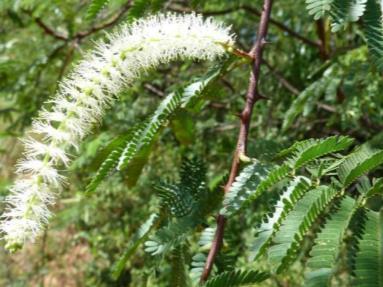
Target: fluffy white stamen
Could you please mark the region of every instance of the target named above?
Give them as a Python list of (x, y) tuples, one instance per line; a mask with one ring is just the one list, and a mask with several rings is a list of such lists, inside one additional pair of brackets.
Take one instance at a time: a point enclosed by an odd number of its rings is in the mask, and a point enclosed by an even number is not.
[(69, 162), (69, 158), (67, 154), (66, 154), (64, 150), (56, 146), (43, 143), (31, 138), (28, 139), (24, 141), (25, 151), (26, 158), (35, 158), (40, 156), (49, 155), (50, 158), (56, 163), (60, 162), (64, 164), (66, 166), (68, 166)]
[(67, 152), (69, 148), (78, 146), (80, 142), (90, 131), (94, 123), (100, 122), (105, 109), (112, 103), (121, 89), (134, 83), (141, 74), (163, 63), (184, 58), (199, 60), (213, 60), (221, 56), (226, 52), (225, 47), (233, 46), (234, 40), (228, 28), (216, 23), (211, 19), (204, 20), (201, 16), (193, 14), (185, 15), (168, 14), (151, 17), (137, 21), (129, 26), (123, 26), (117, 31), (107, 36), (107, 41), (99, 42), (93, 52), (86, 56), (60, 85), (58, 94), (50, 101), (51, 109), (42, 111), (39, 118), (33, 121), (30, 137), (25, 140), (25, 157), (17, 166), (18, 177), (6, 200), (8, 207), (2, 216), (3, 220), (0, 226), (9, 250), (15, 250), (23, 245), (25, 241), (32, 241), (39, 235), (51, 216), (48, 206), (54, 203), (54, 198), (64, 179), (58, 170), (59, 164), (68, 165), (70, 161)]

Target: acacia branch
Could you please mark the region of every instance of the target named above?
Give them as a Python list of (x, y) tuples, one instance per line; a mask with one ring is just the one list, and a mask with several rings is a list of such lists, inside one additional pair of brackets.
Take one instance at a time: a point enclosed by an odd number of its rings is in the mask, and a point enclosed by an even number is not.
[[(229, 178), (224, 188), (225, 195), (229, 192), (233, 182), (238, 173), (240, 165), (240, 160), (241, 156), (245, 155), (246, 151), (252, 113), (254, 105), (257, 101), (263, 98), (258, 91), (258, 86), (263, 48), (266, 42), (265, 39), (267, 33), (272, 3), (272, 0), (264, 0), (263, 9), (261, 14), (259, 27), (258, 29), (257, 38), (252, 48), (249, 53), (253, 58), (252, 69), (250, 75), (248, 89), (246, 95), (246, 101), (245, 106), (240, 116), (241, 121), (237, 144), (234, 154)], [(226, 219), (223, 215), (219, 214), (217, 220), (217, 229), (207, 259), (203, 272), (200, 279), (200, 282), (205, 282), (209, 276), (216, 256), (219, 251), (222, 244)]]

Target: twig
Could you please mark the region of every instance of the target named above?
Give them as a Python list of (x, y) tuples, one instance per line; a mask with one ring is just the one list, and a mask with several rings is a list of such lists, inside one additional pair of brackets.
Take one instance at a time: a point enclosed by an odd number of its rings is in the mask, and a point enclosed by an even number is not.
[(280, 73), (273, 68), (267, 61), (263, 60), (263, 62), (267, 67), (273, 76), (279, 80), (279, 81), (282, 85), (283, 86), (292, 93), (296, 95), (300, 95), (300, 91), (292, 84)]
[[(258, 85), (263, 48), (266, 42), (265, 39), (267, 33), (272, 3), (272, 0), (264, 0), (264, 3), (257, 35), (257, 38), (253, 47), (249, 53), (252, 57), (254, 59), (251, 73), (250, 72), (249, 84), (246, 96), (246, 104), (240, 116), (241, 121), (237, 144), (234, 154), (229, 178), (224, 188), (225, 195), (229, 192), (232, 184), (237, 176), (240, 164), (240, 158), (245, 155), (250, 125), (251, 117), (254, 105), (257, 101), (263, 98), (258, 91)], [(219, 251), (222, 244), (226, 219), (223, 215), (219, 214), (217, 220), (217, 229), (207, 259), (203, 272), (200, 279), (201, 283), (205, 282), (209, 276), (216, 256)]]
[(62, 65), (59, 72), (58, 81), (62, 78), (65, 72), (65, 71), (69, 64), (73, 56), (74, 52), (75, 49), (77, 48), (79, 40), (77, 39), (76, 39), (72, 41), (70, 46), (68, 50)]
[[(241, 10), (246, 11), (254, 15), (260, 17), (262, 13), (257, 9), (249, 5), (243, 4), (237, 6), (221, 10), (207, 11), (197, 11), (197, 13), (200, 13), (206, 16), (211, 16), (222, 15), (235, 12)], [(274, 19), (270, 18), (269, 22), (288, 34), (293, 37), (296, 38), (306, 44), (313, 47), (320, 48), (320, 43), (312, 40), (301, 35), (290, 28), (284, 24)], [(187, 8), (176, 6), (171, 6), (168, 10), (179, 12), (192, 12), (192, 10)]]
[(231, 124), (227, 125), (220, 125), (212, 128), (213, 131), (216, 132), (224, 132), (238, 128), (236, 127), (238, 126), (234, 124)]
[(152, 84), (148, 83), (146, 83), (143, 85), (145, 89), (146, 89), (157, 96), (161, 98), (165, 97), (165, 93), (160, 89)]
[(221, 78), (221, 80), (222, 84), (226, 87), (233, 93), (235, 93), (235, 89), (231, 83), (227, 79), (223, 78)]
[(209, 108), (220, 110), (229, 110), (229, 109), (224, 103), (216, 102), (210, 102), (208, 105)]
[(55, 31), (44, 23), (40, 18), (36, 18), (34, 19), (37, 25), (43, 29), (45, 33), (55, 38), (60, 40), (67, 41), (69, 40), (67, 36), (61, 34)]
[[(129, 0), (122, 8), (121, 10), (114, 15), (107, 21), (99, 25), (94, 26), (89, 29), (90, 30), (77, 32), (76, 34), (71, 37), (63, 35), (57, 32), (46, 24), (39, 18), (34, 19), (37, 25), (43, 29), (45, 33), (57, 39), (65, 41), (77, 41), (82, 39), (92, 34), (108, 27), (112, 26), (121, 19), (124, 14), (129, 10), (131, 5)], [(23, 11), (26, 13), (32, 17), (31, 11)]]
[(112, 26), (121, 19), (124, 14), (130, 9), (131, 5), (130, 2), (132, 1), (128, 1), (126, 5), (124, 5), (120, 11), (109, 19), (109, 20), (104, 23), (93, 27), (87, 31), (78, 32), (74, 37), (80, 39), (81, 39), (90, 35), (98, 31), (109, 27)]
[[(70, 62), (73, 56), (75, 50), (79, 45), (82, 39), (91, 35), (92, 34), (109, 27), (112, 26), (121, 19), (124, 14), (128, 11), (131, 6), (131, 1), (129, 0), (122, 8), (122, 9), (109, 19), (109, 20), (102, 24), (93, 27), (86, 31), (81, 31), (70, 37), (60, 34), (51, 28), (47, 25), (39, 18), (33, 18), (37, 25), (43, 29), (45, 33), (55, 38), (66, 42), (64, 45), (60, 47), (60, 49), (69, 43), (69, 49), (66, 55), (62, 66), (60, 69), (58, 78), (61, 79), (64, 74), (66, 69)], [(33, 17), (32, 12), (27, 10), (24, 10), (25, 13), (32, 17)]]
[(337, 111), (337, 109), (335, 107), (325, 104), (319, 102), (318, 101), (317, 106), (320, 108), (324, 110), (332, 113), (336, 113)]

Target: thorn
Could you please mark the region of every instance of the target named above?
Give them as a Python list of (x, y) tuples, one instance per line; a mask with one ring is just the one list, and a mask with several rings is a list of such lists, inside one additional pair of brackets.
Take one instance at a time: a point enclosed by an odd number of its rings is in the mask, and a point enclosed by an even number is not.
[(262, 39), (261, 44), (263, 46), (270, 44), (272, 44), (272, 42), (268, 41), (267, 41), (264, 39)]

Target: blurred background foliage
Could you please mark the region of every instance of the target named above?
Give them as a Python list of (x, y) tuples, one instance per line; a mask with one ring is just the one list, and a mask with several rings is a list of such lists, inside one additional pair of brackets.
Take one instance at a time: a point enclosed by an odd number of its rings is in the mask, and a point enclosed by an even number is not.
[[(167, 286), (173, 270), (168, 258), (151, 256), (141, 248), (131, 257), (118, 280), (112, 278), (111, 269), (126, 247), (129, 239), (150, 214), (158, 210), (160, 199), (154, 187), (161, 181), (177, 181), (179, 168), (183, 157), (202, 159), (207, 171), (207, 185), (213, 188), (220, 185), (221, 179), (227, 174), (236, 142), (238, 126), (238, 114), (243, 106), (249, 71), (248, 65), (242, 64), (216, 81), (194, 108), (183, 110), (173, 117), (154, 143), (149, 159), (136, 183), (129, 180), (126, 171), (109, 177), (91, 196), (84, 195), (84, 190), (100, 164), (100, 151), (112, 139), (127, 132), (130, 128), (153, 112), (163, 97), (203, 75), (213, 64), (189, 62), (165, 65), (149, 73), (119, 96), (119, 102), (109, 109), (102, 123), (83, 144), (68, 173), (71, 185), (63, 192), (61, 202), (55, 207), (56, 215), (42, 239), (12, 257), (0, 248), (0, 286)], [(275, 1), (261, 73), (260, 91), (267, 99), (257, 103), (253, 116), (248, 155), (257, 158), (264, 158), (299, 139), (345, 134), (355, 137), (358, 143), (371, 142), (377, 147), (381, 144), (383, 103), (381, 74), (368, 53), (360, 22), (350, 24), (334, 35), (328, 19), (314, 20), (305, 9), (304, 1)], [(0, 197), (4, 197), (12, 180), (15, 162), (22, 151), (18, 138), (24, 134), (44, 102), (56, 92), (58, 80), (65, 76), (94, 42), (116, 26), (158, 11), (188, 12), (193, 10), (229, 24), (237, 35), (237, 45), (244, 50), (249, 50), (255, 39), (262, 1), (195, 0), (191, 1), (137, 0), (77, 1), (1, 0), (0, 8)], [(262, 206), (270, 200), (266, 197), (228, 223), (228, 234), (237, 266), (249, 266), (245, 249), (250, 229), (245, 229), (262, 216)], [(286, 275), (270, 279), (262, 286), (299, 286), (302, 279), (302, 269), (298, 261)], [(190, 242), (192, 250), (197, 250), (198, 234)]]

